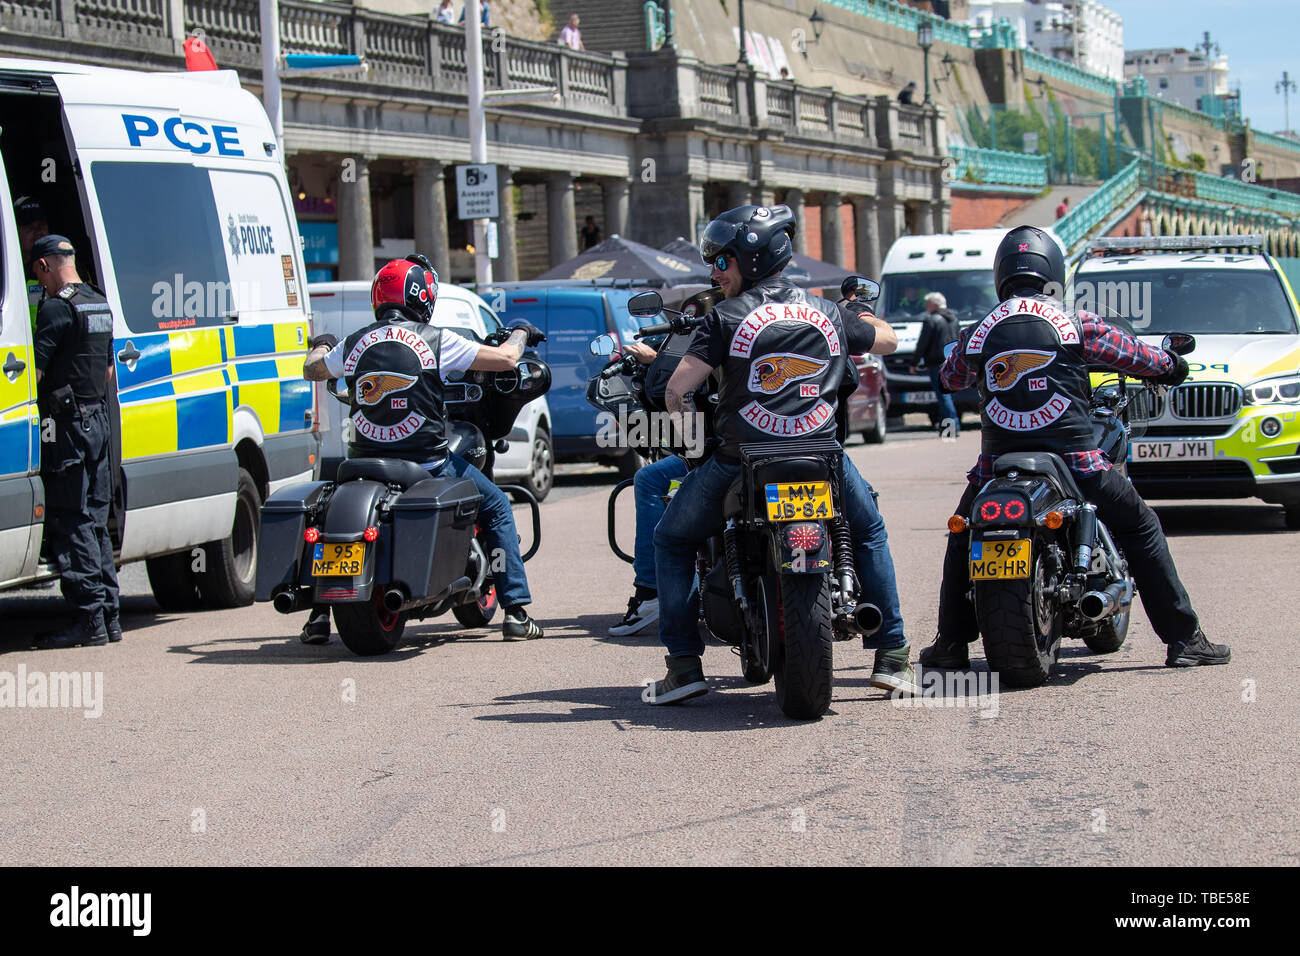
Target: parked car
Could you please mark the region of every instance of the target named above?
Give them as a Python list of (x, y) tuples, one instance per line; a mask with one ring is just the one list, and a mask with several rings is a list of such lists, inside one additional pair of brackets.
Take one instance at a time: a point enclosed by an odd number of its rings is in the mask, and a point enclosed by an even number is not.
[(881, 443), (885, 440), (889, 411), (889, 394), (886, 386), (884, 362), (881, 357), (871, 354), (854, 356), (859, 379), (858, 389), (848, 398), (849, 434), (860, 433), (867, 444)]
[[(502, 484), (523, 484), (541, 501), (552, 488), (555, 462), (551, 409), (545, 396), (524, 405), (507, 440), (509, 448), (495, 456), (494, 480)], [(373, 321), (369, 281), (350, 281), (310, 283), (308, 289), (314, 314), (313, 327), (316, 334), (331, 333), (341, 339)], [(486, 301), (471, 291), (448, 283), (440, 283), (432, 323), (444, 329), (469, 331), (480, 339), (501, 327), (501, 322)], [(330, 397), (321, 395), (317, 400), (321, 437), (321, 475), (332, 475), (345, 455), (347, 432), (352, 424), (344, 408)]]

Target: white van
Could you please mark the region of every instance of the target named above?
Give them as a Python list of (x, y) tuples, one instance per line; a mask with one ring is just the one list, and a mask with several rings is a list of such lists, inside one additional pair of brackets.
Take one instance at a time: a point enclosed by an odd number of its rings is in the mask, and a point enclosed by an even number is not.
[(40, 474), (41, 432), (36, 402), (33, 332), (13, 200), (24, 195), (39, 200), (49, 232), (71, 239), (81, 277), (104, 292), (113, 310), (116, 389), (109, 392), (119, 496), (110, 527), (121, 563), (145, 559), (154, 596), (167, 609), (247, 604), (253, 599), (261, 501), (281, 485), (310, 478), (317, 452), (312, 391), (300, 376), (310, 325), (299, 236), (274, 136), (259, 100), (241, 88), (235, 72), (147, 73), (35, 60), (0, 59), (0, 395), (0, 590), (54, 575), (42, 554), (44, 495)]
[[(923, 297), (930, 292), (941, 292), (962, 328), (984, 317), (998, 302), (993, 280), (994, 253), (1008, 230), (1002, 229), (959, 230), (951, 234), (902, 236), (888, 250), (882, 271), (880, 296), (876, 304), (878, 315), (891, 323), (899, 338), (898, 350), (885, 358), (890, 414), (900, 416), (907, 412), (926, 412), (936, 424), (938, 420), (937, 398), (930, 377), (924, 370), (916, 375), (908, 370), (917, 363), (915, 349), (924, 319)], [(970, 388), (954, 396), (958, 412), (978, 410), (978, 399)]]
[[(540, 502), (547, 496), (553, 484), (554, 456), (551, 412), (544, 396), (529, 403), (522, 408), (507, 439), (508, 450), (496, 453), (493, 478), (501, 484), (519, 483), (528, 488)], [(313, 326), (316, 334), (330, 333), (341, 339), (375, 321), (370, 301), (371, 283), (356, 280), (312, 283), (308, 287), (314, 314)], [(479, 340), (501, 328), (501, 322), (485, 300), (469, 290), (440, 281), (432, 323), (440, 328), (472, 332)], [(332, 398), (322, 397), (319, 401), (321, 440), (321, 476), (330, 478), (345, 455), (351, 421), (342, 405)]]

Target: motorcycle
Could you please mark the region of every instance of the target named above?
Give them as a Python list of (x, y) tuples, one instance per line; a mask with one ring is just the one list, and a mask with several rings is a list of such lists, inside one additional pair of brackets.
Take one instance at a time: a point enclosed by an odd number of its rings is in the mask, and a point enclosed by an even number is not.
[[(484, 627), (494, 618), (498, 605), (492, 565), (477, 516), (481, 497), (471, 480), (448, 475), (436, 477), (416, 463), (398, 459), (358, 458), (342, 461), (334, 480), (291, 485), (274, 493), (264, 502), (256, 601), (270, 601), (278, 612), (287, 614), (318, 605), (332, 606), (335, 625), (345, 646), (360, 657), (388, 653), (398, 645), (408, 620), (440, 616), (449, 610), (465, 628)], [(550, 368), (533, 353), (523, 356), (514, 370), (494, 372), (472, 370), (453, 375), (442, 385), (449, 426), (449, 449), (491, 477), (495, 453), (506, 451), (505, 439), (523, 405), (545, 394), (551, 383)], [(538, 500), (524, 486), (508, 485), (501, 490), (530, 505), (533, 541), (522, 559), (528, 562), (541, 544)], [(351, 400), (341, 380), (333, 380), (329, 392), (343, 404)], [(488, 344), (498, 344), (505, 332), (487, 337)]]
[[(709, 633), (740, 656), (744, 679), (758, 685), (774, 679), (778, 705), (788, 717), (814, 720), (829, 709), (833, 688), (832, 643), (876, 632), (883, 621), (877, 606), (860, 600), (848, 524), (843, 515), (841, 472), (843, 449), (833, 438), (794, 440), (740, 445), (741, 471), (724, 498), (721, 529), (696, 554), (701, 618)], [(665, 309), (657, 292), (637, 294), (627, 303), (630, 314), (643, 319), (669, 314), (668, 321), (640, 328), (637, 339), (669, 335), (653, 365), (634, 369), (635, 359), (618, 355), (593, 381), (598, 407), (664, 412), (664, 389), (690, 338), (713, 304), (688, 300), (681, 312)], [(614, 503), (627, 481), (610, 493), (608, 532), (612, 549), (624, 560), (632, 561), (616, 543)], [(632, 376), (627, 388), (602, 392), (598, 382), (620, 375)], [(617, 344), (611, 336), (601, 336), (591, 345), (594, 354), (612, 354)], [(686, 460), (690, 466), (705, 460), (706, 456)], [(652, 455), (672, 450), (647, 447)]]
[[(969, 533), (971, 593), (989, 667), (1012, 687), (1032, 687), (1045, 683), (1058, 659), (1062, 638), (1082, 640), (1093, 653), (1111, 653), (1122, 647), (1127, 635), (1134, 587), (1126, 559), (1092, 505), (1084, 498), (1063, 458), (1047, 451), (998, 455), (993, 477), (975, 497), (970, 516), (954, 515), (947, 524), (951, 534)], [(1108, 376), (1093, 388), (1089, 412), (1098, 446), (1114, 469), (1125, 476), (1130, 441), (1141, 434), (1160, 386), (1147, 380), (1137, 384), (1111, 369), (1092, 369)], [(1165, 336), (1163, 347), (1184, 356), (1195, 348), (1194, 336), (1178, 333)], [(1108, 318), (1108, 322), (1132, 329), (1120, 319)]]

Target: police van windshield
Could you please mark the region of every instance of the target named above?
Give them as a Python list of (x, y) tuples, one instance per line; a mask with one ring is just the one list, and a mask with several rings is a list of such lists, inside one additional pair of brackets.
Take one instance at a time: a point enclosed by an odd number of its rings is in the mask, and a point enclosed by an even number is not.
[(948, 309), (962, 322), (975, 320), (983, 317), (998, 304), (991, 270), (968, 270), (964, 271), (941, 272), (894, 273), (884, 276), (877, 312), (883, 318), (893, 321), (904, 321), (924, 314), (924, 298), (927, 293), (939, 292), (945, 297)]
[(1174, 331), (1195, 334), (1297, 334), (1296, 320), (1279, 278), (1272, 270), (1182, 269), (1161, 271), (1152, 269), (1075, 276), (1072, 307), (1105, 315), (1117, 313), (1128, 317), (1138, 335), (1160, 335)]

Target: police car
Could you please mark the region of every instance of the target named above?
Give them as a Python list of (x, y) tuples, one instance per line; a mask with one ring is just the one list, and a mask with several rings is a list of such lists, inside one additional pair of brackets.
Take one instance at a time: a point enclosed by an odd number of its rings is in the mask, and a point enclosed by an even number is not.
[(1076, 308), (1127, 317), (1144, 342), (1158, 346), (1166, 331), (1195, 334), (1197, 347), (1189, 357), (1189, 379), (1153, 404), (1145, 434), (1131, 445), (1129, 472), (1140, 493), (1149, 498), (1256, 498), (1285, 506), (1287, 528), (1300, 528), (1300, 332), (1295, 295), (1276, 259), (1262, 253), (1263, 236), (1227, 236), (1112, 238), (1094, 241), (1073, 276), (1071, 305)]
[(300, 375), (310, 330), (299, 236), (274, 135), (262, 106), (232, 72), (144, 73), (36, 60), (0, 59), (0, 255), (0, 588), (20, 586), (55, 573), (42, 556), (44, 497), (40, 475), (41, 439), (25, 273), (13, 203), (18, 196), (38, 197), (48, 230), (72, 239), (81, 276), (104, 292), (113, 310), (116, 395), (110, 389), (110, 417), (118, 431), (120, 504), (110, 528), (121, 563), (145, 559), (153, 592), (164, 608), (243, 605), (253, 600), (260, 503), (276, 487), (310, 477), (317, 452), (312, 390)]

